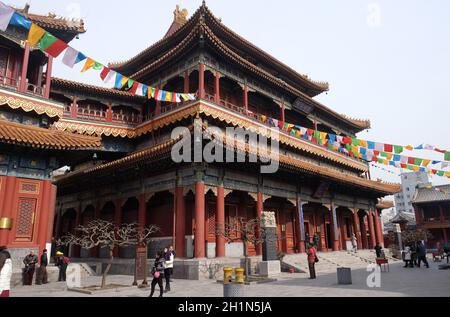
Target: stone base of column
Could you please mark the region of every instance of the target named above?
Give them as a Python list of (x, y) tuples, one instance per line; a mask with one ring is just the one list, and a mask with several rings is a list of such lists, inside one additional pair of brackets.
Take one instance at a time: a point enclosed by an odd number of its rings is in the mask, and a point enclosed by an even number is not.
[(269, 277), (275, 277), (281, 274), (281, 262), (279, 261), (263, 261), (259, 263), (259, 274), (260, 276)]

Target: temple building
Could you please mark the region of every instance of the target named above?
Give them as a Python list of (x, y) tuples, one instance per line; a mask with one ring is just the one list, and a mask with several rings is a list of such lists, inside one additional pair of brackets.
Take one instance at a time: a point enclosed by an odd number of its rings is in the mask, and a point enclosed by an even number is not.
[[(60, 237), (78, 226), (96, 218), (122, 223), (154, 224), (162, 228), (149, 248), (173, 244), (179, 258), (194, 259), (242, 256), (242, 243), (227, 243), (215, 228), (218, 224), (235, 223), (238, 218), (251, 219), (260, 217), (263, 211), (275, 211), (278, 233), (277, 247), (281, 253), (300, 253), (305, 251), (305, 237), (320, 234), (319, 251), (348, 250), (351, 246), (352, 233), (356, 235), (359, 248), (371, 248), (384, 241), (378, 199), (401, 191), (399, 185), (370, 180), (368, 163), (283, 131), (274, 139), (267, 117), (312, 129), (343, 136), (351, 136), (370, 128), (370, 121), (351, 119), (318, 102), (313, 98), (329, 90), (328, 83), (314, 81), (284, 64), (225, 26), (204, 3), (189, 19), (186, 10), (175, 10), (173, 23), (163, 38), (137, 55), (123, 62), (109, 64), (110, 68), (134, 80), (168, 91), (197, 93), (197, 100), (181, 102), (162, 102), (137, 96), (121, 90), (98, 87), (51, 76), (51, 59), (39, 52), (32, 52), (2, 35), (2, 42), (16, 58), (16, 86), (4, 84), (0, 92), (1, 100), (13, 100), (8, 97), (27, 100), (27, 109), (24, 102), (4, 102), (0, 124), (0, 154), (1, 196), (0, 215), (12, 219), (12, 228), (0, 231), (1, 242), (13, 247), (43, 246), (44, 239), (41, 235)], [(206, 148), (207, 138), (217, 141), (217, 135), (210, 135), (208, 127), (218, 127), (227, 152), (248, 157), (257, 156), (257, 162), (238, 163), (204, 162), (173, 162), (172, 149), (179, 140), (170, 136), (176, 127), (186, 127), (192, 136), (189, 148)], [(260, 149), (245, 138), (241, 143), (228, 140), (225, 131), (227, 127), (240, 128), (269, 137), (270, 143), (279, 142), (277, 173), (261, 174), (263, 162)], [(70, 250), (70, 256), (77, 258), (100, 258), (108, 256), (102, 249), (84, 250), (75, 247)], [(58, 35), (69, 40), (84, 30), (82, 25), (75, 30), (58, 28)], [(20, 233), (23, 219), (28, 220), (26, 228), (37, 236), (25, 241)], [(51, 171), (66, 165), (71, 171), (50, 181)], [(115, 249), (116, 255), (125, 259), (135, 257), (131, 248)], [(44, 27), (64, 22), (46, 17)], [(261, 256), (261, 246), (249, 249), (251, 256)], [(206, 140), (199, 140), (194, 137), (197, 130), (203, 131)], [(30, 87), (41, 88), (43, 95), (36, 96)], [(33, 213), (44, 219), (35, 223)], [(48, 63), (45, 77), (41, 68)], [(36, 152), (43, 160), (34, 159)], [(48, 207), (42, 206), (41, 201), (49, 203)]]
[(429, 230), (432, 236), (432, 238), (427, 241), (427, 246), (430, 248), (435, 248), (437, 242), (448, 245), (450, 236), (450, 185), (443, 185), (434, 187), (428, 186), (419, 186), (416, 191), (412, 202), (415, 212), (415, 216), (417, 224), (417, 228)]

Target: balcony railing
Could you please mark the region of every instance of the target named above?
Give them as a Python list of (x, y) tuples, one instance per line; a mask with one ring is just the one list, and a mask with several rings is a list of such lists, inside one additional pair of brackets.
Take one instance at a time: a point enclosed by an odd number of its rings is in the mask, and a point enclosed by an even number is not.
[[(16, 79), (0, 75), (0, 87), (3, 87), (17, 91), (19, 91), (20, 87), (20, 77)], [(44, 87), (42, 87), (32, 84), (28, 83), (28, 78), (27, 80), (24, 93), (27, 93), (33, 95), (42, 97), (44, 94)]]
[[(134, 113), (112, 112), (109, 117), (108, 111), (101, 110), (95, 109), (78, 108), (75, 118), (83, 120), (99, 122), (108, 122), (118, 124), (138, 124), (142, 122), (142, 116)], [(64, 115), (67, 119), (67, 117), (73, 117), (72, 112), (73, 106), (66, 105), (64, 111)]]

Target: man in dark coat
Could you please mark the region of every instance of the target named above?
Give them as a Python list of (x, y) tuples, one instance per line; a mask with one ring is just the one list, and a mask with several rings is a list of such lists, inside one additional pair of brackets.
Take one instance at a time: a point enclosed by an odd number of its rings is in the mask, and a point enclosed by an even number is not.
[(66, 280), (66, 274), (67, 268), (70, 262), (69, 258), (64, 256), (65, 255), (61, 252), (57, 252), (56, 254), (57, 258), (56, 261), (56, 265), (59, 269), (59, 273), (58, 282), (65, 282)]
[(48, 282), (48, 276), (47, 272), (48, 260), (47, 250), (45, 248), (40, 258), (40, 262), (39, 275), (39, 280), (37, 277), (36, 282), (37, 285), (43, 284), (47, 284)]
[(429, 266), (428, 262), (426, 258), (426, 248), (423, 242), (421, 241), (419, 242), (418, 243), (417, 251), (418, 257), (418, 265), (419, 269), (422, 261), (423, 261), (427, 269)]
[(33, 282), (33, 277), (35, 272), (36, 264), (38, 261), (37, 257), (32, 250), (24, 259), (23, 262), (25, 265), (24, 272), (24, 285), (29, 285), (31, 286)]

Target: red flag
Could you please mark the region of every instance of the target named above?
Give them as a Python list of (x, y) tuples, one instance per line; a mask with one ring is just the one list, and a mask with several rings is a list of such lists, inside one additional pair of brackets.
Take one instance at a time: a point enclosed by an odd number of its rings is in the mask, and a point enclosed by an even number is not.
[(104, 81), (110, 71), (111, 70), (107, 67), (105, 65), (100, 75), (101, 79)]
[(372, 159), (373, 162), (378, 162), (378, 158), (375, 156), (373, 156)]
[(135, 81), (132, 86), (128, 92), (132, 94), (136, 94), (136, 93), (139, 83)]
[(415, 165), (415, 158), (411, 157), (409, 157), (408, 160), (408, 164)]
[(177, 93), (173, 92), (175, 93), (172, 93), (172, 98), (171, 102), (174, 103), (178, 102), (177, 101)]
[(407, 164), (402, 163), (400, 164), (402, 168), (406, 169), (407, 168)]
[(307, 129), (307, 132), (308, 136), (312, 136), (314, 132), (315, 131), (311, 129)]
[(393, 151), (393, 145), (387, 144), (385, 144), (384, 147), (384, 151), (387, 152), (392, 153)]
[(380, 154), (380, 151), (376, 150), (374, 150), (374, 155), (377, 156)]
[(352, 139), (349, 137), (344, 137), (343, 140), (343, 144), (352, 144)]
[(54, 43), (47, 48), (44, 51), (55, 58), (57, 58), (68, 46), (68, 44), (58, 39), (54, 42)]

